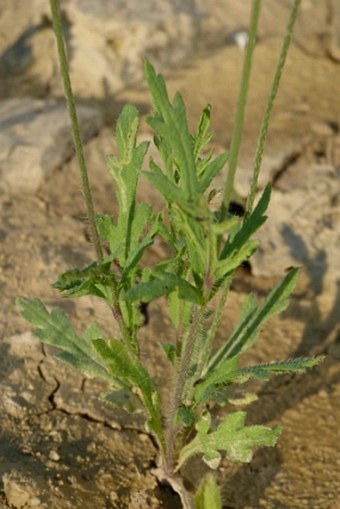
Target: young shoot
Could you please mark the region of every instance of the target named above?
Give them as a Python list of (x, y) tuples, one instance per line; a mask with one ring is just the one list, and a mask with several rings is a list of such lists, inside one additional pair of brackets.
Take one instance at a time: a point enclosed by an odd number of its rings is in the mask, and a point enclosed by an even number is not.
[[(131, 103), (125, 105), (117, 121), (115, 135), (117, 151), (107, 159), (107, 169), (114, 182), (118, 212), (116, 216), (95, 214), (83, 158), (71, 85), (69, 79), (57, 0), (50, 0), (67, 94), (79, 157), (96, 259), (86, 267), (73, 268), (60, 275), (53, 286), (67, 299), (91, 295), (106, 302), (114, 321), (112, 335), (105, 337), (96, 321), (91, 323), (81, 335), (76, 333), (69, 319), (61, 309), (48, 310), (38, 299), (19, 298), (18, 303), (22, 316), (36, 327), (35, 335), (44, 343), (58, 348), (56, 358), (89, 376), (105, 379), (110, 389), (103, 397), (108, 402), (129, 412), (142, 411), (145, 416), (145, 428), (157, 445), (160, 459), (157, 474), (178, 492), (184, 508), (215, 509), (223, 507), (219, 490), (212, 475), (202, 480), (195, 495), (186, 491), (180, 479), (181, 467), (197, 454), (213, 470), (217, 469), (223, 456), (233, 462), (250, 462), (257, 447), (274, 447), (282, 431), (282, 426), (247, 425), (245, 411), (231, 411), (216, 418), (216, 411), (222, 403), (232, 403), (240, 386), (252, 379), (263, 381), (274, 375), (303, 372), (319, 363), (323, 357), (276, 360), (256, 365), (245, 365), (241, 358), (255, 343), (268, 320), (285, 309), (297, 283), (298, 269), (292, 268), (262, 302), (252, 294), (246, 299), (236, 327), (217, 349), (216, 338), (232, 279), (237, 269), (253, 255), (259, 244), (255, 236), (266, 220), (271, 191), (269, 183), (254, 202), (259, 166), (270, 113), (287, 51), (299, 1), (295, 1), (261, 132), (253, 179), (248, 198), (245, 219), (229, 213), (229, 207), (234, 191), (233, 179), (236, 171), (252, 57), (255, 44), (260, 1), (254, 0), (234, 135), (230, 150), (215, 157), (208, 147), (211, 140), (209, 105), (204, 109), (193, 134), (189, 130), (185, 104), (179, 92), (170, 101), (164, 79), (149, 62), (145, 62), (145, 77), (154, 109), (146, 121), (152, 129), (160, 163), (150, 158), (147, 172), (143, 170), (149, 144), (145, 141), (138, 144), (139, 113)], [(140, 350), (141, 306), (161, 297), (166, 299), (171, 322), (168, 336), (177, 339), (160, 345), (173, 372), (169, 401), (163, 401), (153, 376), (144, 365)], [(139, 203), (136, 198), (137, 183), (142, 175), (163, 199), (164, 211), (156, 213), (150, 203)], [(167, 247), (168, 257), (146, 267), (142, 259), (158, 236)], [(215, 195), (214, 180), (228, 166), (229, 170), (221, 207), (212, 208), (211, 197)], [(247, 398), (251, 400), (256, 396), (248, 393)]]

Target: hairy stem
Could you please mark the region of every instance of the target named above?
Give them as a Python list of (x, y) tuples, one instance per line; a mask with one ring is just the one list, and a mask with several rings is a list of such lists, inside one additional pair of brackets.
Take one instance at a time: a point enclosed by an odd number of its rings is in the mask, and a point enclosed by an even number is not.
[(201, 378), (206, 374), (209, 369), (209, 365), (207, 361), (210, 359), (211, 355), (212, 347), (221, 321), (224, 308), (228, 295), (232, 279), (231, 275), (225, 282), (220, 294), (218, 303), (214, 311), (213, 320), (210, 328), (208, 334), (206, 350), (203, 356), (205, 361), (205, 365), (204, 369), (201, 374)]
[(269, 126), (270, 117), (279, 86), (292, 36), (293, 30), (301, 0), (295, 0), (289, 17), (278, 63), (274, 77), (269, 97), (266, 106), (260, 130), (255, 157), (254, 168), (246, 205), (246, 211), (244, 219), (245, 221), (252, 210), (257, 189), (258, 179), (266, 140)]
[(165, 435), (167, 452), (165, 460), (165, 471), (167, 475), (172, 475), (174, 467), (174, 446), (175, 440), (178, 430), (178, 425), (176, 425), (175, 420), (176, 414), (180, 406), (182, 400), (182, 396), (185, 384), (186, 374), (189, 368), (191, 356), (201, 323), (203, 317), (205, 312), (205, 307), (203, 306), (200, 308), (196, 308), (193, 313), (193, 317), (191, 327), (183, 349), (179, 366), (175, 378), (174, 385), (172, 390), (169, 408), (167, 428)]
[(88, 172), (84, 155), (83, 146), (74, 97), (71, 84), (67, 59), (60, 12), (58, 4), (58, 0), (50, 0), (50, 5), (52, 14), (53, 24), (56, 37), (60, 66), (64, 84), (64, 89), (70, 117), (72, 129), (72, 134), (78, 163), (80, 171), (82, 187), (89, 224), (91, 239), (95, 249), (98, 262), (103, 261), (103, 253), (95, 221), (95, 216), (92, 195), (88, 176)]
[(235, 125), (233, 130), (228, 167), (228, 171), (224, 190), (223, 201), (221, 207), (221, 221), (223, 221), (228, 211), (234, 190), (234, 182), (243, 129), (245, 108), (248, 94), (250, 76), (254, 50), (256, 42), (257, 29), (261, 3), (261, 0), (253, 0), (250, 22), (249, 28), (248, 41), (245, 54), (243, 66), (241, 82), (235, 121)]

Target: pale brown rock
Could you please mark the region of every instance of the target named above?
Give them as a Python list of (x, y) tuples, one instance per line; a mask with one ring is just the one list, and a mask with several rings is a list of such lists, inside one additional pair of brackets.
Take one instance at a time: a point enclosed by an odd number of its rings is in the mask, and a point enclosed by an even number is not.
[[(74, 154), (70, 129), (70, 123), (64, 103), (26, 98), (24, 99), (12, 99), (0, 102), (0, 191), (12, 193), (33, 192), (38, 189), (42, 181), (51, 171), (59, 166)], [(100, 115), (92, 108), (81, 106), (78, 110), (84, 141), (95, 135), (99, 129), (100, 123)]]

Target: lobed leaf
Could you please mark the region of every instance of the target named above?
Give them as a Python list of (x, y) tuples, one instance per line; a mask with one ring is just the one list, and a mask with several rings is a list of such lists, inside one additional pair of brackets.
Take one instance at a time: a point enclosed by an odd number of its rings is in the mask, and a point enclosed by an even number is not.
[(137, 361), (131, 359), (129, 350), (123, 343), (117, 340), (112, 340), (108, 342), (100, 338), (92, 340), (93, 347), (104, 363), (109, 371), (114, 377), (123, 379), (127, 382), (129, 386), (137, 385), (138, 386), (143, 385), (148, 376), (143, 367)]
[(199, 181), (198, 189), (200, 193), (204, 193), (208, 188), (212, 181), (221, 171), (225, 165), (229, 158), (229, 152), (224, 152), (207, 164), (205, 168), (202, 176)]
[(255, 448), (266, 446), (271, 447), (275, 445), (282, 430), (282, 426), (275, 426), (272, 428), (260, 425), (245, 426), (246, 412), (236, 412), (229, 415), (220, 423), (215, 431), (210, 431), (211, 423), (211, 418), (209, 413), (203, 414), (201, 418), (196, 425), (197, 433), (193, 440), (180, 451), (179, 457), (178, 468), (193, 455), (202, 454), (203, 458), (210, 468), (216, 469), (220, 463), (221, 457), (220, 451), (225, 451), (226, 458), (234, 462), (250, 462)]
[(295, 358), (284, 361), (264, 363), (253, 366), (247, 366), (238, 370), (239, 383), (243, 383), (252, 378), (262, 381), (268, 381), (271, 374), (277, 375), (291, 373), (303, 373), (307, 370), (321, 363), (325, 357), (321, 355), (313, 358)]
[(152, 380), (148, 372), (141, 363), (136, 356), (132, 356), (126, 346), (121, 342), (114, 340), (107, 342), (101, 339), (97, 339), (92, 342), (95, 349), (106, 365), (108, 369), (113, 376), (123, 380), (128, 384), (133, 392), (139, 399), (149, 417), (147, 424), (148, 428), (155, 436), (161, 447), (164, 447), (163, 428), (161, 414), (161, 409), (160, 400), (158, 394), (154, 389)]
[(91, 346), (86, 340), (82, 340), (75, 332), (68, 318), (62, 310), (58, 308), (53, 309), (50, 314), (43, 304), (37, 299), (30, 300), (21, 297), (17, 302), (21, 315), (32, 324), (37, 327), (35, 334), (43, 343), (59, 348), (63, 351), (55, 356), (74, 367), (83, 371), (91, 376), (98, 376), (106, 379), (110, 379), (109, 375), (100, 360), (96, 355)]
[(300, 358), (283, 361), (266, 363), (238, 368), (239, 356), (235, 356), (223, 362), (219, 367), (212, 370), (204, 380), (197, 383), (195, 387), (194, 398), (196, 406), (209, 401), (215, 399), (215, 395), (219, 392), (221, 388), (233, 384), (242, 384), (246, 382), (251, 378), (262, 381), (267, 381), (271, 375), (275, 375), (289, 373), (303, 373), (308, 369), (315, 366), (321, 362), (324, 358), (322, 355), (314, 358)]
[(107, 293), (104, 288), (112, 288), (116, 286), (117, 282), (114, 274), (111, 270), (111, 265), (112, 261), (110, 257), (101, 263), (94, 262), (82, 269), (75, 268), (67, 271), (60, 275), (58, 279), (52, 286), (62, 292), (64, 297), (79, 297), (85, 295), (94, 295), (102, 298), (107, 299)]
[(109, 245), (111, 258), (114, 259), (120, 259), (124, 253), (125, 241), (125, 237), (122, 237), (117, 226), (113, 224), (113, 220), (111, 216), (106, 214), (107, 215), (96, 215), (96, 224), (101, 238), (107, 241)]
[(184, 102), (180, 94), (176, 92), (172, 105), (169, 100), (165, 84), (164, 79), (161, 75), (157, 75), (150, 63), (146, 62), (145, 67), (145, 73), (149, 89), (151, 93), (154, 106), (156, 111), (153, 117), (148, 118), (148, 122), (158, 135), (165, 140), (172, 155), (173, 160), (180, 174), (181, 186), (185, 194), (186, 199), (194, 203), (198, 194), (196, 168), (192, 139), (188, 127)]
[(233, 357), (248, 350), (253, 345), (265, 323), (274, 315), (283, 311), (289, 305), (289, 297), (296, 286), (298, 274), (298, 269), (296, 268), (288, 272), (284, 278), (268, 295), (262, 305), (258, 306), (252, 296), (246, 302), (245, 308), (241, 316), (241, 320), (228, 340), (220, 349), (211, 360), (209, 364), (209, 371), (211, 371), (227, 358)]
[(164, 175), (158, 167), (151, 160), (150, 164), (153, 171), (144, 173), (146, 177), (151, 183), (163, 196), (168, 203), (174, 203), (184, 210), (188, 213), (193, 214), (192, 206), (185, 196), (185, 194), (180, 187), (171, 181), (168, 177)]
[[(127, 103), (124, 107), (118, 119), (115, 135), (117, 144), (118, 152), (118, 156), (108, 156), (107, 161), (108, 169), (112, 175), (116, 183), (116, 193), (119, 209), (116, 227), (111, 226), (106, 218), (104, 221), (104, 232), (109, 238), (111, 253), (116, 255), (118, 247), (123, 245), (123, 249), (118, 250), (118, 259), (121, 266), (125, 266), (126, 260), (131, 250), (136, 250), (136, 236), (133, 230), (138, 231), (140, 227), (139, 221), (143, 220), (145, 215), (145, 211), (142, 212), (142, 218), (136, 217), (136, 211), (135, 198), (138, 179), (149, 144), (148, 142), (143, 142), (137, 146), (137, 133), (139, 124), (138, 111), (133, 105)], [(134, 227), (135, 220), (139, 223)]]

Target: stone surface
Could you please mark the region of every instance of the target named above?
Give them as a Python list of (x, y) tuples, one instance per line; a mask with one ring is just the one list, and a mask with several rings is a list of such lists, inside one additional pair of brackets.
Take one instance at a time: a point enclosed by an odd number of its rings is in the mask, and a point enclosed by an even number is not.
[[(74, 89), (78, 96), (102, 98), (109, 96), (141, 80), (143, 76), (143, 63), (146, 58), (151, 60), (159, 70), (167, 69), (192, 57), (197, 49), (208, 51), (215, 47), (235, 43), (235, 39), (232, 35), (236, 31), (244, 28), (248, 25), (251, 1), (236, 2), (232, 0), (214, 0), (208, 4), (202, 0), (148, 0), (141, 3), (136, 0), (127, 2), (107, 0), (95, 2), (79, 0), (62, 0), (61, 5), (68, 48)], [(48, 5), (41, 0), (35, 0), (32, 8), (27, 11), (26, 4), (17, 0), (6, 0), (1, 7), (0, 28), (0, 95), (8, 97), (14, 95), (10, 83), (14, 76), (17, 80), (17, 87), (21, 93), (39, 96), (49, 93), (60, 95), (62, 88), (58, 73), (58, 64)], [(336, 0), (307, 0), (302, 3), (293, 39), (303, 52), (309, 55), (329, 58), (336, 61), (340, 59), (340, 9)], [(270, 1), (263, 4), (259, 29), (259, 41), (273, 41), (281, 37), (287, 20), (291, 2)]]
[[(310, 145), (305, 151), (276, 181), (268, 212), (268, 220), (257, 236), (261, 241), (261, 245), (251, 261), (252, 269), (255, 275), (270, 276), (282, 274), (283, 268), (300, 265), (308, 277), (313, 294), (322, 298), (327, 295), (329, 302), (337, 302), (339, 297), (340, 281), (339, 251), (340, 247), (340, 160), (337, 149), (339, 137), (335, 136), (326, 142)], [(319, 158), (323, 156), (320, 147), (324, 147), (323, 157), (325, 162), (317, 162), (314, 154), (318, 153)]]
[(46, 505), (41, 503), (40, 499), (34, 496), (36, 488), (29, 480), (22, 477), (18, 478), (18, 476), (12, 475), (4, 475), (2, 479), (3, 480), (4, 490), (7, 500), (10, 505), (16, 509), (31, 509), (38, 508), (45, 509)]
[(0, 54), (4, 52), (6, 56), (6, 51), (33, 28), (41, 23), (43, 17), (48, 15), (49, 11), (49, 5), (43, 0), (30, 0), (29, 6), (20, 0), (2, 0), (0, 7)]
[(149, 59), (161, 70), (179, 62), (192, 53), (200, 31), (200, 13), (193, 0), (172, 1), (147, 0), (142, 3), (137, 0), (128, 2), (106, 0), (99, 2), (75, 0), (64, 7), (70, 23), (71, 70), (74, 77), (77, 93), (83, 96), (95, 95), (100, 96), (118, 91), (123, 87), (143, 79), (143, 59)]
[[(44, 101), (27, 98), (23, 99), (12, 99), (0, 102), (0, 191), (9, 193), (32, 192), (36, 191), (45, 177), (54, 169), (58, 167), (68, 159), (74, 153), (67, 111), (64, 104), (51, 100)], [(95, 135), (99, 131), (100, 121), (100, 115), (93, 108), (80, 106), (78, 112), (84, 140)]]
[[(340, 57), (340, 8), (338, 0), (304, 0), (301, 4), (293, 36), (294, 42), (307, 54), (314, 56), (324, 56), (336, 60)], [(204, 14), (203, 29), (206, 37), (205, 43), (220, 45), (232, 41), (231, 35), (235, 30), (247, 28), (250, 15), (252, 0), (244, 0), (240, 3), (233, 0), (213, 0), (207, 4), (204, 0), (196, 0)], [(263, 2), (261, 8), (261, 14), (258, 33), (260, 41), (266, 39), (271, 40), (283, 34), (293, 2), (275, 0), (271, 2)]]
[[(105, 0), (98, 2), (75, 0), (68, 1), (63, 0), (61, 6), (70, 60), (70, 67), (74, 91), (78, 96), (102, 98), (142, 79), (143, 75), (143, 63), (146, 58), (151, 60), (161, 70), (178, 63), (193, 53), (200, 35), (201, 11), (193, 0), (177, 1), (148, 0), (141, 3), (136, 0), (128, 2)], [(48, 9), (39, 0), (35, 0), (38, 6), (36, 12), (25, 19), (25, 8), (17, 2), (8, 3), (3, 8), (3, 18), (0, 18), (0, 32), (3, 31), (0, 49), (0, 74), (2, 81), (0, 88), (0, 96), (12, 96), (10, 81), (14, 76), (19, 80), (21, 92), (36, 95), (46, 94), (47, 91), (59, 96), (62, 90), (58, 72), (59, 66), (56, 59), (56, 52)], [(18, 17), (20, 30), (15, 29), (12, 35), (9, 27), (17, 25)]]

